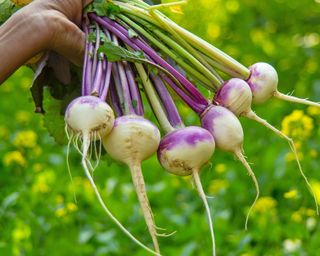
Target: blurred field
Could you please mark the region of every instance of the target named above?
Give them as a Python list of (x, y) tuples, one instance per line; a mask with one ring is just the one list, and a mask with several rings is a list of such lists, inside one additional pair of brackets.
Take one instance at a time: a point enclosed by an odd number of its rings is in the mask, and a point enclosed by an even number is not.
[[(69, 158), (73, 179), (73, 186), (68, 175), (66, 160), (66, 147), (57, 144), (43, 127), (42, 116), (34, 113), (29, 89), (32, 79), (32, 72), (26, 68), (21, 68), (0, 87), (0, 255), (10, 256), (119, 255), (148, 255), (144, 251), (132, 243), (103, 213), (81, 168), (79, 155), (72, 149)], [(314, 201), (299, 173), (287, 143), (253, 122), (241, 119), (245, 133), (245, 151), (260, 184), (261, 196), (250, 219), (248, 232), (244, 230), (245, 215), (255, 196), (254, 187), (244, 168), (231, 155), (218, 151), (200, 175), (213, 213), (218, 255), (317, 255), (320, 242), (320, 220), (316, 215)], [(177, 22), (209, 41), (248, 66), (259, 61), (269, 62), (278, 70), (280, 81), (280, 91), (320, 102), (320, 0), (274, 0), (270, 1), (232, 0), (191, 0), (183, 9), (184, 15), (170, 14)], [(176, 177), (164, 171), (154, 157), (143, 164), (148, 192), (158, 227), (166, 228), (167, 233), (178, 231), (174, 236), (159, 239), (164, 255), (200, 256), (211, 255), (210, 238), (203, 206), (189, 179)], [(320, 204), (320, 109), (272, 100), (254, 109), (259, 115), (295, 139), (302, 165), (314, 188)], [(129, 170), (104, 156), (94, 175), (105, 201), (117, 218), (135, 235), (151, 247), (151, 242), (132, 185)], [(181, 113), (188, 124), (196, 121), (190, 110), (181, 106)]]

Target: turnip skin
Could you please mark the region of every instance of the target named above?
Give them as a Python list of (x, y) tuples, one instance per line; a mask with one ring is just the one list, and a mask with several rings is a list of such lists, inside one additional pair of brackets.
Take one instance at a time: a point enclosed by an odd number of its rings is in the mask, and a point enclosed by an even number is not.
[(251, 177), (255, 185), (256, 191), (256, 196), (247, 214), (245, 225), (246, 230), (250, 214), (255, 204), (259, 197), (260, 192), (258, 182), (253, 171), (243, 155), (243, 145), (244, 135), (242, 127), (240, 122), (236, 116), (232, 112), (226, 108), (221, 106), (215, 106), (213, 105), (208, 107), (206, 111), (201, 115), (201, 121), (202, 127), (206, 129), (213, 135), (217, 148), (232, 153), (246, 168), (248, 173)]
[(250, 77), (246, 80), (252, 90), (253, 96), (253, 104), (260, 104), (265, 102), (272, 97), (278, 98), (278, 99), (291, 102), (296, 103), (313, 106), (320, 108), (320, 104), (306, 99), (303, 99), (289, 95), (284, 94), (278, 91), (278, 76), (277, 72), (270, 64), (262, 62), (258, 62), (249, 67), (250, 73)]
[(277, 90), (278, 82), (278, 75), (276, 70), (270, 64), (262, 62), (258, 62), (249, 67), (250, 72), (250, 76), (247, 82), (251, 89), (253, 96), (253, 104), (260, 104), (265, 102), (276, 94)]
[(148, 158), (156, 152), (160, 142), (161, 137), (160, 132), (154, 124), (141, 116), (133, 115), (126, 115), (116, 118), (113, 129), (108, 135), (103, 138), (103, 145), (109, 155), (113, 158), (128, 165), (130, 169), (134, 185), (145, 219), (150, 235), (151, 235), (156, 252), (160, 255), (160, 248), (157, 239), (157, 234), (153, 215), (147, 195), (143, 176), (141, 168), (141, 162)]
[(213, 138), (211, 134), (206, 130), (200, 127), (190, 126), (191, 127), (181, 128), (169, 133), (161, 140), (158, 151), (158, 158), (162, 166), (168, 171), (176, 175), (183, 176), (187, 176), (192, 174), (195, 170), (199, 171), (203, 165), (209, 161), (211, 157), (214, 152), (215, 147), (215, 143)]
[(202, 127), (206, 129), (213, 135), (217, 148), (226, 151), (233, 153), (237, 153), (242, 152), (242, 148), (244, 136), (243, 130), (241, 125), (238, 119), (232, 112), (225, 108), (220, 106), (210, 106), (203, 114), (201, 119)]
[(159, 145), (161, 137), (158, 128), (152, 123), (146, 119), (140, 116), (132, 115), (127, 115), (116, 118), (112, 132), (107, 136), (103, 137), (103, 144), (107, 151), (111, 156), (113, 158), (128, 165), (136, 162), (136, 161), (140, 162), (150, 157), (157, 149)]
[(93, 133), (97, 133), (98, 137), (102, 138), (110, 132), (113, 126), (114, 120), (114, 114), (112, 108), (105, 102), (98, 98), (94, 96), (81, 96), (81, 97), (74, 99), (68, 106), (65, 113), (65, 121), (70, 129), (75, 134), (80, 134), (84, 135), (88, 134), (91, 140)]

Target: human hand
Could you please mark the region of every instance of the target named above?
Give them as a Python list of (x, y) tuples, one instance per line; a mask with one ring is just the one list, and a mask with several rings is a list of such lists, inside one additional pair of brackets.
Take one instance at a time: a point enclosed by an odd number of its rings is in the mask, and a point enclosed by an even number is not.
[(81, 65), (83, 55), (85, 38), (83, 33), (79, 27), (81, 23), (83, 8), (93, 0), (36, 0), (24, 7), (16, 13), (5, 23), (0, 28), (0, 54), (1, 58), (0, 67), (0, 84), (13, 72), (20, 66), (24, 64), (26, 61), (40, 52), (47, 50), (52, 50), (67, 58), (73, 63), (77, 65)]

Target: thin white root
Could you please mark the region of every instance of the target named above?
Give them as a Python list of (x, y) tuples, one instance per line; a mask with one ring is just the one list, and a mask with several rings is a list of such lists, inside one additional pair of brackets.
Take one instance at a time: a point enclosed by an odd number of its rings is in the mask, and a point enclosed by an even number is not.
[(69, 159), (70, 151), (70, 147), (72, 139), (72, 137), (67, 136), (68, 138), (67, 150), (66, 154), (66, 158), (67, 168), (71, 183), (72, 190), (73, 192), (74, 201), (77, 205), (77, 199), (76, 195), (75, 188), (72, 175), (70, 165)]
[(300, 173), (305, 181), (305, 182), (310, 190), (311, 193), (313, 197), (315, 204), (316, 208), (316, 212), (319, 217), (319, 207), (318, 205), (316, 196), (314, 191), (313, 188), (309, 182), (302, 169), (298, 156), (296, 149), (296, 148), (292, 139), (290, 138), (288, 138), (288, 142), (297, 162)]
[(270, 124), (265, 120), (259, 117), (252, 111), (245, 116), (256, 121), (263, 125), (274, 132), (275, 133), (280, 137), (284, 138), (288, 142), (291, 149), (294, 155), (300, 172), (307, 185), (311, 192), (315, 202), (316, 207), (317, 215), (319, 215), (319, 209), (314, 190), (313, 189), (303, 171), (300, 163), (296, 148), (295, 147), (293, 140), (283, 133)]
[(135, 243), (154, 255), (156, 255), (160, 256), (160, 254), (154, 251), (146, 246), (138, 240), (120, 223), (113, 215), (106, 206), (97, 188), (89, 170), (89, 164), (88, 166), (89, 161), (87, 157), (88, 150), (90, 146), (90, 140), (89, 135), (85, 136), (84, 134), (83, 138), (83, 142), (82, 147), (83, 151), (82, 158), (82, 165), (86, 175), (95, 193), (100, 204), (106, 213), (117, 226)]
[(159, 244), (157, 238), (157, 234), (154, 222), (154, 218), (150, 205), (147, 195), (145, 187), (145, 184), (141, 168), (141, 165), (136, 163), (132, 163), (129, 167), (131, 172), (133, 182), (143, 214), (150, 234), (154, 245), (155, 250), (159, 255), (160, 253), (160, 249)]
[(206, 196), (203, 190), (203, 189), (199, 175), (198, 170), (194, 170), (193, 173), (193, 177), (194, 183), (198, 193), (204, 204), (206, 211), (208, 221), (210, 232), (211, 235), (213, 256), (216, 256), (216, 251), (215, 238), (212, 219), (209, 205), (207, 201)]
[(278, 98), (279, 99), (291, 102), (307, 105), (314, 106), (320, 108), (320, 103), (315, 102), (305, 99), (303, 99), (296, 97), (284, 94), (277, 91), (274, 93), (274, 97)]
[(242, 162), (242, 163), (245, 167), (247, 169), (248, 173), (251, 177), (255, 185), (256, 191), (256, 195), (255, 199), (250, 208), (247, 214), (245, 224), (245, 230), (249, 229), (248, 228), (248, 223), (250, 215), (259, 197), (260, 192), (259, 187), (259, 185), (254, 173), (251, 168), (250, 166), (244, 157), (241, 151), (240, 150), (234, 153), (238, 160)]

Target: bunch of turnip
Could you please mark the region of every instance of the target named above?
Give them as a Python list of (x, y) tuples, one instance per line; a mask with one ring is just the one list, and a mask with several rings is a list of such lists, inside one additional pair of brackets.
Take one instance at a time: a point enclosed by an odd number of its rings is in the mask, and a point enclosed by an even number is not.
[[(72, 143), (81, 156), (81, 165), (94, 190), (98, 200), (106, 213), (124, 233), (140, 246), (155, 255), (161, 255), (158, 237), (166, 234), (158, 234), (141, 167), (143, 161), (156, 154), (162, 167), (170, 173), (179, 176), (191, 176), (206, 212), (212, 245), (212, 255), (216, 255), (214, 224), (210, 208), (199, 174), (203, 166), (210, 162), (216, 148), (234, 155), (243, 165), (254, 183), (256, 195), (245, 219), (245, 229), (247, 229), (250, 214), (260, 194), (258, 181), (245, 156), (243, 145), (244, 132), (238, 117), (246, 117), (260, 123), (288, 142), (297, 162), (298, 169), (315, 199), (315, 194), (302, 169), (293, 140), (255, 113), (252, 109), (252, 104), (261, 104), (273, 97), (288, 101), (320, 107), (319, 103), (282, 94), (278, 90), (278, 76), (276, 70), (269, 64), (263, 62), (255, 63), (248, 68), (217, 48), (178, 25), (163, 14), (159, 9), (184, 3), (184, 1), (170, 4), (150, 5), (141, 0), (125, 0), (95, 1), (85, 10), (82, 27), (86, 37), (85, 50), (82, 71), (81, 95), (71, 101), (65, 110), (66, 133), (69, 141), (68, 150)], [(155, 249), (149, 248), (133, 236), (113, 215), (107, 207), (94, 182), (93, 173), (99, 162), (103, 150), (114, 159), (128, 166), (145, 221)], [(201, 126), (186, 126), (172, 97), (177, 95), (185, 105), (198, 116)], [(152, 122), (145, 117), (145, 111), (141, 93), (144, 93), (158, 124)], [(202, 92), (207, 92), (213, 97), (207, 98)], [(222, 80), (221, 73), (227, 78)]]

